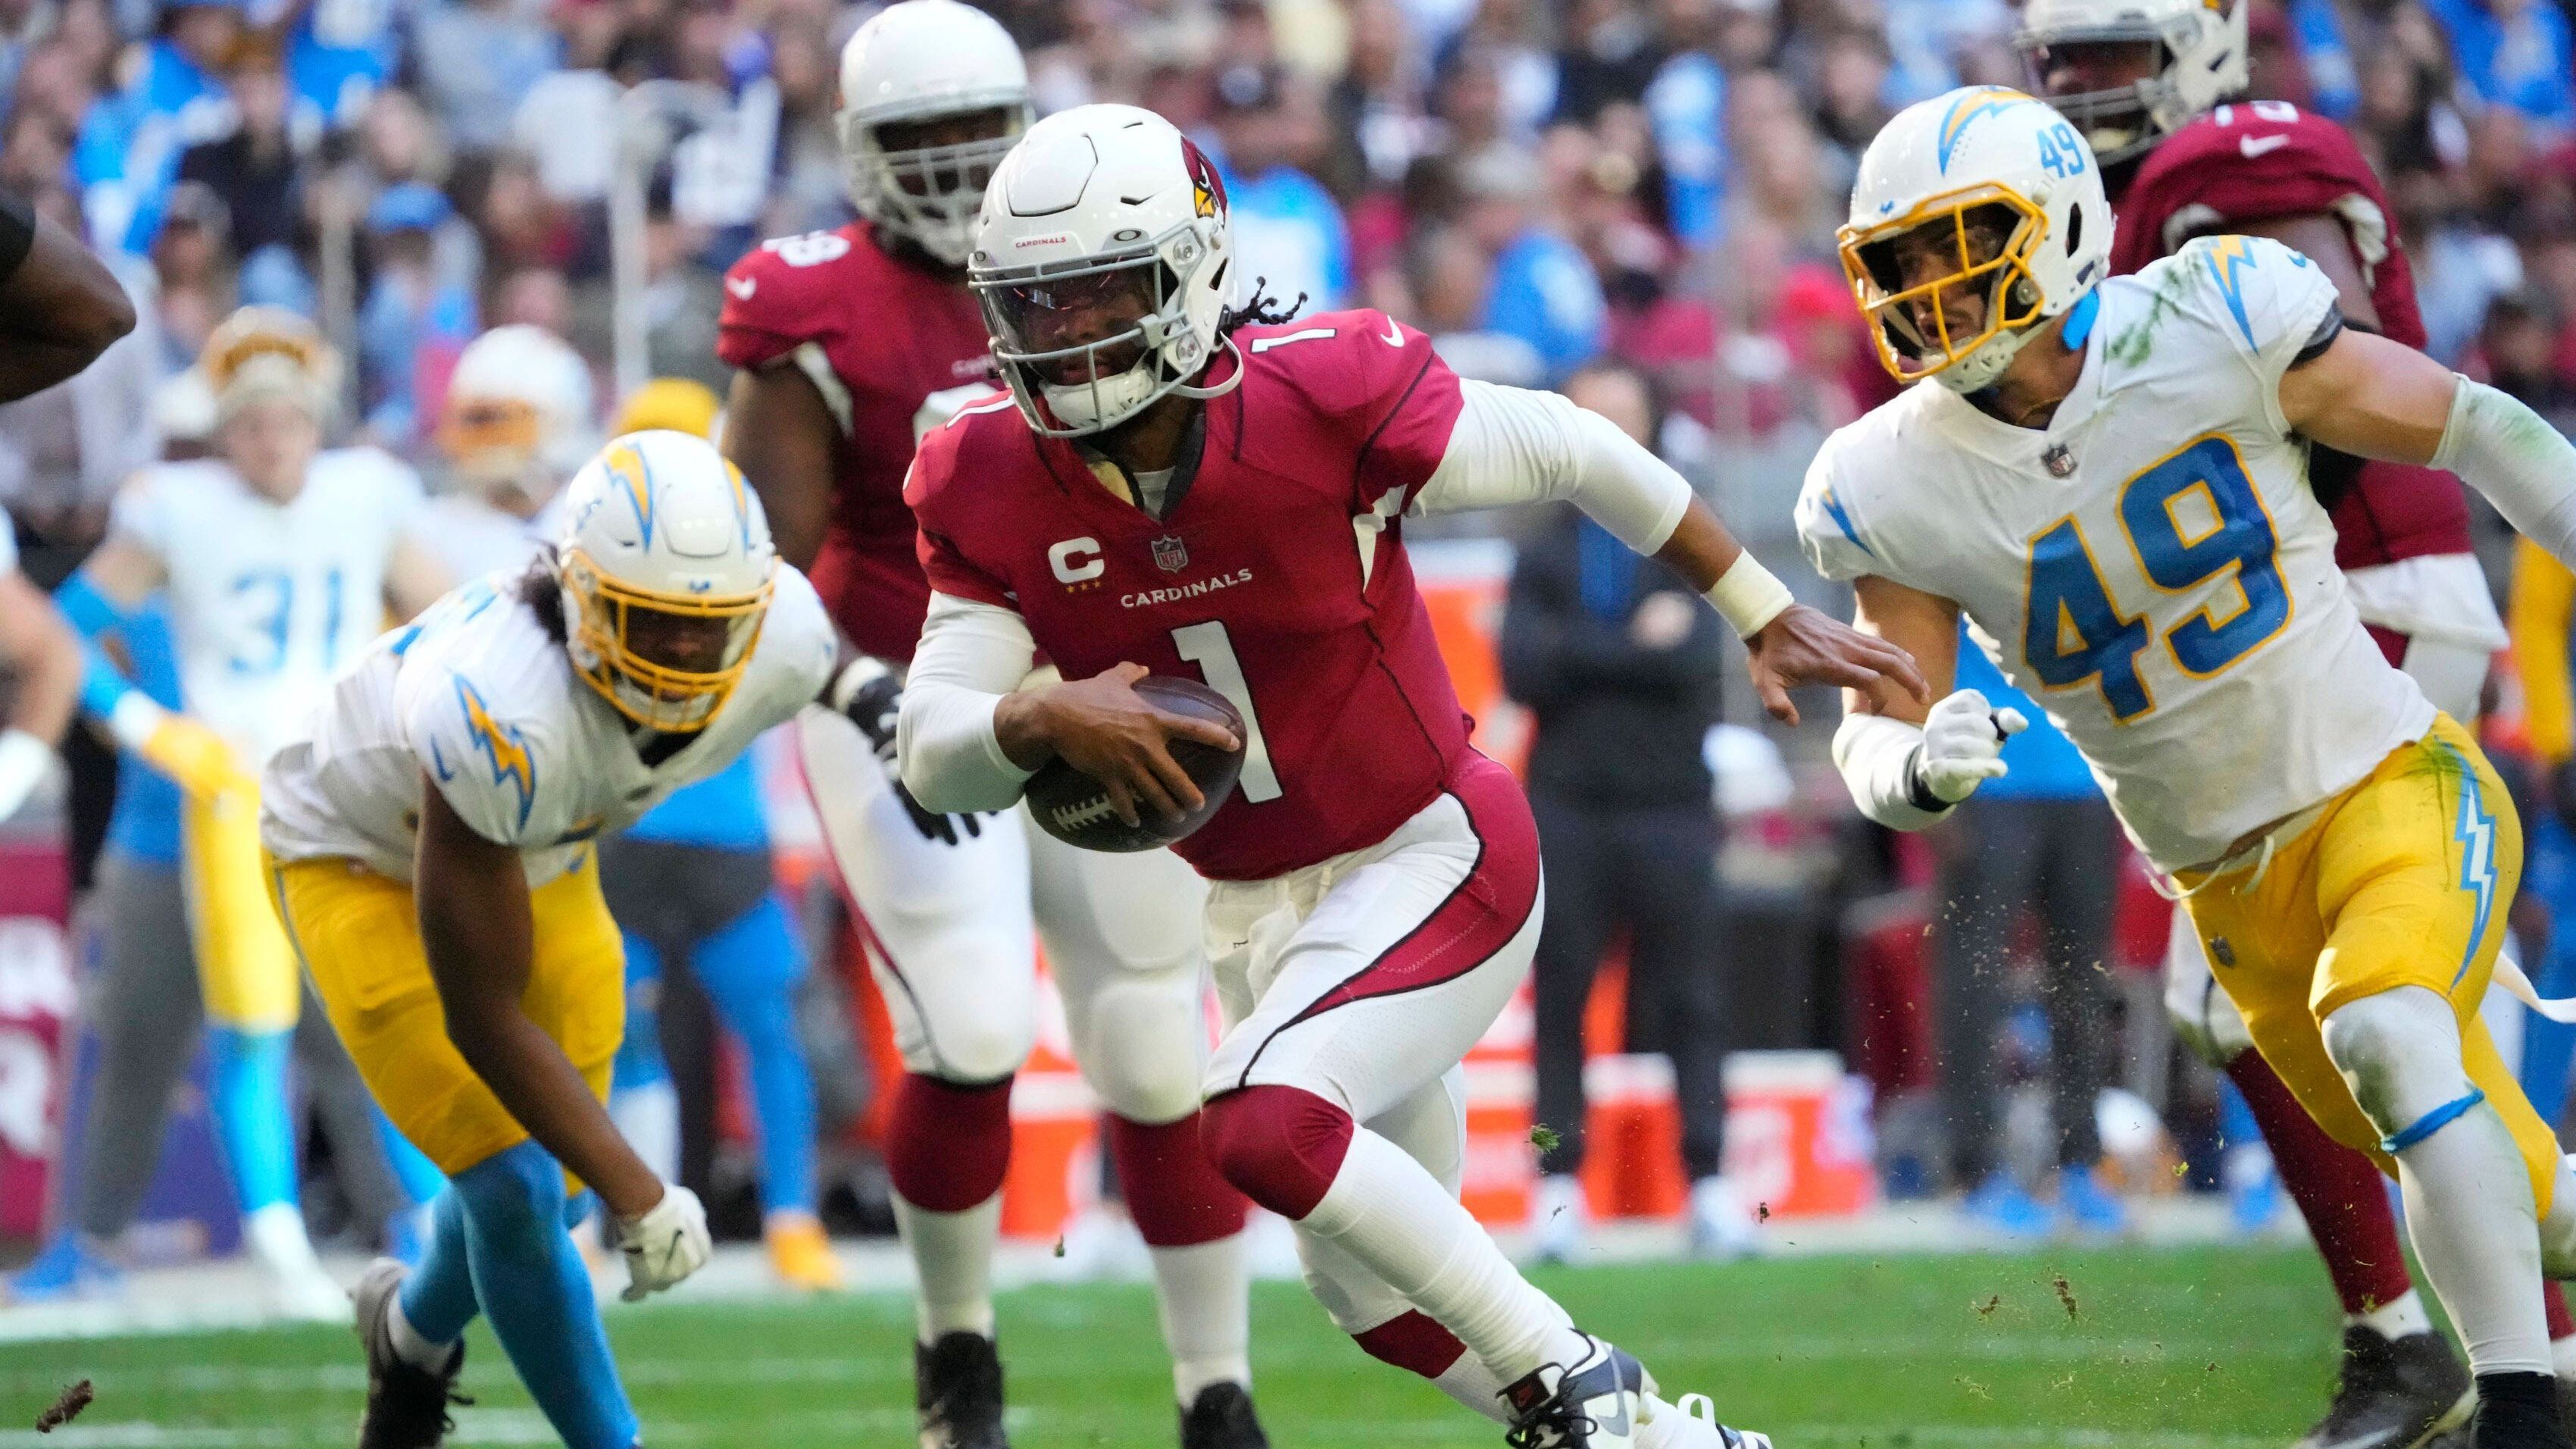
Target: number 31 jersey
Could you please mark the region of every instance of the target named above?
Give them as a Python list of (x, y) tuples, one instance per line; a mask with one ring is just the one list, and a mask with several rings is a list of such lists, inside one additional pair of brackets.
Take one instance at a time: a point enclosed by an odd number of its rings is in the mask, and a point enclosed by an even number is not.
[(2336, 530), (2308, 486), (2305, 442), (2291, 433), (2276, 398), (2281, 376), (2334, 325), (2335, 287), (2301, 255), (2268, 239), (2204, 237), (2132, 276), (2112, 279), (2070, 313), (2067, 332), (2086, 352), (2080, 378), (2045, 430), (2011, 427), (1929, 380), (1834, 434), (1812, 464), (1796, 513), (1807, 555), (1830, 578), (1880, 577), (1960, 604), (1976, 644), (2076, 742), (2138, 845), (2165, 870), (2214, 861), (2248, 831), (2332, 796), (2430, 727), (2435, 711), (2411, 680), (2387, 664), (2361, 625), (2335, 560)]

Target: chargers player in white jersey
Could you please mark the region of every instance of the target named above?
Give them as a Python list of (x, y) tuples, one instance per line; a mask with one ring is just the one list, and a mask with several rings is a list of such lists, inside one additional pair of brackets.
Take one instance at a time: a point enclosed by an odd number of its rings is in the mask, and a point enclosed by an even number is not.
[[(2476, 1013), (2496, 960), (2520, 860), (2519, 822), (2473, 739), (2379, 653), (2334, 563), (2335, 531), (2307, 483), (2307, 444), (2453, 470), (2556, 556), (2576, 558), (2576, 449), (2522, 405), (2386, 339), (2342, 328), (2333, 281), (2298, 253), (2263, 238), (2203, 237), (2130, 277), (2104, 280), (2112, 227), (2097, 162), (2072, 124), (2030, 96), (1989, 86), (1911, 106), (1864, 153), (1840, 249), (1888, 369), (1914, 387), (1831, 437), (1813, 464), (1797, 512), (1802, 539), (1820, 571), (1855, 584), (1860, 623), (1913, 652), (1938, 693), (1948, 688), (1960, 620), (2008, 679), (2040, 701), (2087, 758), (2134, 840), (2174, 883), (2256, 1045), (2321, 1126), (2398, 1176), (2417, 1253), (2459, 1330), (2478, 1380), (2477, 1449), (2563, 1449), (2538, 1281), (2576, 1273), (2576, 1174), (2499, 1059)], [(1895, 829), (1922, 828), (2001, 770), (2000, 741), (2024, 721), (1963, 690), (1929, 706), (1885, 694), (1849, 695), (1835, 757), (1864, 812)]]
[(447, 486), (429, 501), (424, 535), (455, 577), (467, 580), (498, 569), (515, 571), (561, 531), (559, 501), (564, 484), (596, 451), (598, 443), (596, 387), (589, 367), (569, 344), (544, 329), (526, 323), (488, 329), (465, 347), (450, 378), (435, 439), (448, 468)]
[(201, 363), (219, 408), (216, 457), (155, 466), (137, 475), (116, 498), (107, 537), (62, 592), (67, 613), (92, 636), (110, 633), (152, 594), (166, 589), (186, 721), (174, 721), (97, 656), (84, 702), (145, 757), (179, 762), (172, 774), (188, 791), (183, 834), (186, 897), (209, 1027), (211, 1104), (252, 1249), (275, 1276), (283, 1309), (303, 1316), (345, 1317), (345, 1297), (313, 1258), (298, 1208), (286, 1060), (302, 992), (294, 961), (268, 903), (258, 857), (256, 770), (287, 729), (326, 693), (334, 672), (363, 652), (388, 615), (407, 618), (446, 587), (447, 573), (415, 540), (422, 490), (410, 468), (374, 448), (320, 449), (338, 383), (337, 361), (307, 321), (275, 308), (244, 308), (215, 330)]
[(756, 736), (813, 700), (830, 674), (836, 639), (810, 584), (775, 558), (764, 515), (743, 477), (702, 440), (666, 430), (617, 438), (567, 486), (565, 534), (521, 575), (468, 583), (362, 656), (267, 766), (261, 827), (279, 914), (333, 1021), (381, 1106), (449, 1177), (419, 1269), (380, 1261), (356, 1293), (371, 1382), (361, 1449), (439, 1445), (468, 1322), (481, 1312), (557, 1434), (572, 1449), (632, 1449), (640, 1429), (613, 1367), (585, 1268), (563, 1223), (569, 1178), (596, 1191), (618, 1223), (634, 1298), (678, 1283), (709, 1255), (703, 1208), (685, 1188), (663, 1182), (625, 1143), (601, 1105), (624, 1021), (620, 937), (602, 898), (591, 846), (680, 787), (722, 770)]

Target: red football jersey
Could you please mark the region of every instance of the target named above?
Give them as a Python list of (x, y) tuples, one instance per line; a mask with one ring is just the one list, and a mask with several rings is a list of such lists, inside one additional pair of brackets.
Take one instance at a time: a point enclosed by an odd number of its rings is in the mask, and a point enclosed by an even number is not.
[[(2348, 133), (2333, 121), (2275, 100), (2222, 105), (2160, 142), (2142, 159), (2117, 206), (2112, 272), (2126, 275), (2175, 250), (2188, 238), (2248, 222), (2314, 214), (2340, 219), (2369, 283), (2382, 334), (2418, 349), (2426, 340), (2408, 259), (2394, 232), (2394, 212), (2382, 187)], [(2388, 563), (2405, 557), (2469, 552), (2468, 515), (2460, 483), (2447, 472), (2374, 460), (2362, 462), (2352, 484), (2329, 503), (2338, 532), (2337, 563), (2345, 569)]]
[(916, 554), (914, 520), (902, 497), (903, 478), (914, 448), (915, 417), (933, 395), (955, 390), (978, 396), (992, 389), (987, 336), (978, 305), (963, 283), (887, 253), (864, 221), (836, 230), (775, 239), (746, 254), (728, 273), (717, 353), (728, 365), (745, 370), (776, 364), (810, 342), (839, 381), (842, 398), (827, 398), (844, 427), (836, 453), (832, 506), (824, 539), (810, 574), (836, 623), (858, 648), (885, 660), (908, 661), (918, 641), (929, 593)]
[(1374, 311), (1350, 311), (1241, 330), (1242, 383), (1206, 406), (1197, 467), (1175, 470), (1176, 497), (1160, 521), (1111, 491), (1072, 443), (1037, 436), (1007, 399), (978, 405), (924, 439), (906, 492), (921, 522), (921, 559), (939, 592), (1018, 610), (1040, 649), (1075, 679), (1133, 660), (1156, 673), (1202, 679), (1229, 697), (1247, 721), (1247, 759), (1234, 797), (1175, 850), (1213, 879), (1267, 879), (1379, 841), (1436, 798), (1469, 753), (1467, 726), (1401, 541), (1401, 507), (1438, 467), (1461, 409), (1459, 383), (1421, 334)]

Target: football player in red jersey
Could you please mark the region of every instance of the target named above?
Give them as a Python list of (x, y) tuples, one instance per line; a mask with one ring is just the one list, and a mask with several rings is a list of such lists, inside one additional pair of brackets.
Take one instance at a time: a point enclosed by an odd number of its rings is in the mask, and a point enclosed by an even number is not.
[(1042, 931), (1076, 1059), (1108, 1112), (1107, 1146), (1153, 1261), (1186, 1449), (1258, 1449), (1265, 1441), (1248, 1394), (1245, 1202), (1212, 1168), (1199, 1144), (1197, 1085), (1206, 1050), (1198, 878), (1168, 851), (1118, 857), (1075, 850), (1024, 826), (1022, 817), (939, 816), (916, 807), (889, 769), (898, 692), (930, 599), (901, 485), (918, 429), (993, 389), (986, 336), (962, 266), (985, 181), (1029, 116), (1027, 71), (1009, 36), (990, 17), (955, 0), (903, 0), (860, 26), (843, 51), (840, 131), (858, 223), (764, 244), (728, 275), (719, 352), (736, 370), (723, 446), (764, 495), (783, 556), (806, 567), (859, 659), (835, 685), (839, 714), (813, 709), (799, 723), (800, 753), (834, 861), (872, 936), (871, 955), (907, 1069), (889, 1115), (887, 1153), (900, 1229), (919, 1276), (916, 1375), (923, 1449), (998, 1449), (1007, 1442), (989, 1280), (1010, 1141), (1009, 1084), (1035, 1040), (1039, 1012), (1032, 930)]
[[(924, 440), (908, 484), (934, 597), (899, 720), (904, 780), (934, 810), (999, 809), (1052, 757), (1102, 780), (1128, 820), (1201, 803), (1167, 746), (1180, 737), (1244, 750), (1234, 794), (1175, 850), (1210, 881), (1205, 930), (1228, 1026), (1204, 1079), (1203, 1135), (1226, 1178), (1295, 1225), (1310, 1287), (1368, 1353), (1418, 1374), (1511, 1429), (1510, 1444), (1571, 1449), (1768, 1446), (1764, 1436), (1721, 1427), (1696, 1396), (1669, 1404), (1632, 1357), (1587, 1334), (1519, 1275), (1455, 1198), (1464, 1142), (1461, 1062), (1528, 971), (1543, 895), (1530, 808), (1509, 773), (1474, 750), (1401, 541), (1406, 517), (1551, 498), (1571, 499), (1622, 540), (1686, 576), (1748, 638), (1756, 687), (1775, 714), (1794, 718), (1786, 686), (1830, 682), (1921, 695), (1923, 680), (1904, 653), (1796, 605), (1674, 473), (1608, 421), (1557, 396), (1459, 381), (1420, 334), (1370, 310), (1288, 319), (1228, 307), (1240, 275), (1223, 188), (1207, 158), (1151, 111), (1094, 104), (1034, 125), (991, 182), (970, 266), (1011, 396), (973, 405)], [(1244, 734), (1154, 710), (1129, 687), (1148, 671), (1205, 680), (1239, 711)], [(1039, 648), (1068, 682), (1012, 693)]]
[[(2335, 282), (2346, 323), (2419, 348), (2426, 342), (2411, 273), (2385, 192), (2349, 134), (2334, 122), (2277, 100), (2249, 100), (2247, 0), (2222, 10), (2201, 0), (2031, 0), (2021, 41), (2043, 92), (2085, 131), (2102, 164), (2117, 220), (2110, 270), (2127, 275), (2204, 233), (2231, 232), (2270, 237), (2300, 250)], [(2258, 1053), (2178, 910), (2168, 963), (2167, 1004), (2181, 1036), (2240, 1087), (2271, 1149), (2283, 1185), (2301, 1208), (2346, 1311), (2343, 1369), (2334, 1403), (2301, 1449), (2399, 1449), (2463, 1424), (2474, 1396), (2468, 1375), (2429, 1321), (2408, 1275), (2382, 1177), (2365, 1156), (2335, 1142), (2312, 1122)], [(2386, 655), (2457, 719), (2475, 722), (2491, 656), (2507, 639), (2471, 548), (2463, 488), (2448, 472), (2353, 457), (2318, 447), (2311, 452), (2311, 480), (2338, 528), (2337, 558), (2362, 618)], [(2576, 1328), (2559, 1285), (2544, 1285), (2560, 1382), (2576, 1384)]]

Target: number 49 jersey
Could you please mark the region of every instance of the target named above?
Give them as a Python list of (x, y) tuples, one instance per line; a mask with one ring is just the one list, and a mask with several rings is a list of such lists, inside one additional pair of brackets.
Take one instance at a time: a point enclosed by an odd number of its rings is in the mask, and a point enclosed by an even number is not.
[(1835, 433), (1813, 463), (1796, 511), (1802, 542), (1818, 569), (1836, 580), (1874, 575), (1960, 604), (1976, 644), (2078, 744), (2133, 838), (2160, 868), (2212, 862), (2247, 832), (2333, 795), (2430, 727), (2435, 712), (2410, 678), (2388, 665), (2361, 625), (2335, 560), (2336, 531), (2307, 484), (2305, 448), (2279, 411), (2277, 384), (2296, 358), (2334, 328), (2334, 285), (2296, 252), (2267, 240), (2227, 236), (2199, 239), (2135, 275), (2106, 281), (2066, 324), (2086, 352), (2079, 380), (2044, 431), (2009, 426), (1929, 380)]

